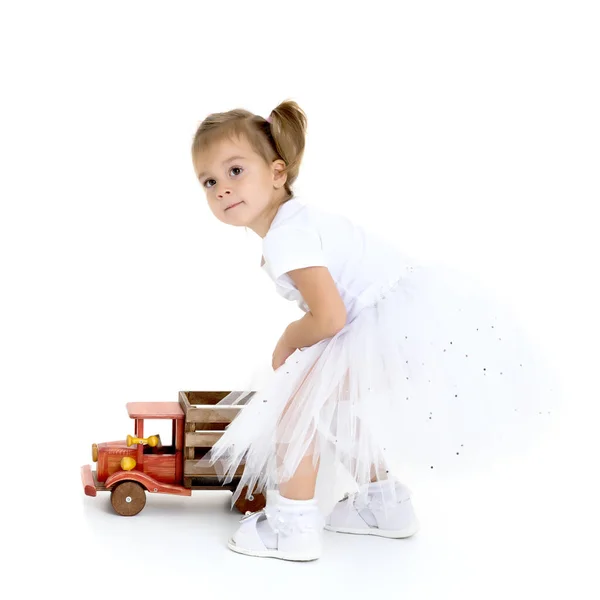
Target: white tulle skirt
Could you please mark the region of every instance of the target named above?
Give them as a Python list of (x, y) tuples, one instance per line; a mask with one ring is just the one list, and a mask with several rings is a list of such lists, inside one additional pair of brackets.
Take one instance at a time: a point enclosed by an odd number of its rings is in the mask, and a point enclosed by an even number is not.
[(491, 294), (475, 278), (442, 265), (419, 265), (399, 268), (401, 274), (335, 336), (293, 353), (256, 393), (238, 392), (222, 400), (222, 404), (246, 404), (207, 456), (225, 482), (230, 484), (241, 461), (246, 462), (243, 474), (231, 501), (233, 505), (245, 485), (249, 493), (275, 489), (294, 475), (302, 459), (310, 456), (313, 464), (333, 475), (332, 463), (341, 464), (358, 486), (370, 481), (374, 472), (379, 479), (392, 463), (447, 474), (483, 469), (497, 461), (526, 453), (555, 420), (562, 398), (561, 387), (539, 347), (531, 343), (511, 309)]

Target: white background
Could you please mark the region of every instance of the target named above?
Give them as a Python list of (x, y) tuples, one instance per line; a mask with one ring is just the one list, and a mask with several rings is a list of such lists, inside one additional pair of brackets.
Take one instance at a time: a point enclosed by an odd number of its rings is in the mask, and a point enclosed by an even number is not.
[[(6, 598), (27, 598), (43, 593), (94, 598), (135, 594), (338, 598), (386, 593), (406, 598), (519, 598), (562, 593), (582, 599), (597, 597), (590, 571), (595, 562), (598, 393), (596, 370), (599, 356), (598, 227), (600, 119), (598, 17), (594, 2), (510, 1), (498, 2), (132, 2), (5, 2), (0, 10), (1, 77), (0, 144), (1, 353), (3, 546), (9, 557), (0, 586), (15, 586)], [(483, 474), (479, 481), (408, 480), (423, 529), (410, 540), (396, 541), (328, 534), (322, 559), (306, 565), (238, 556), (224, 546), (239, 517), (228, 510), (229, 492), (196, 493), (192, 498), (150, 496), (144, 512), (131, 520), (112, 515), (107, 495), (83, 497), (78, 467), (90, 461), (90, 443), (122, 438), (133, 432), (124, 405), (130, 401), (176, 401), (178, 390), (237, 389), (259, 384), (269, 373), (272, 349), (286, 325), (301, 316), (297, 307), (277, 296), (260, 268), (260, 239), (250, 231), (227, 227), (212, 217), (192, 168), (189, 149), (196, 126), (209, 114), (241, 107), (266, 117), (278, 102), (295, 99), (308, 115), (307, 147), (295, 193), (308, 201), (345, 214), (394, 241), (408, 253), (467, 268), (513, 304), (559, 369), (570, 395), (553, 443), (522, 467)]]

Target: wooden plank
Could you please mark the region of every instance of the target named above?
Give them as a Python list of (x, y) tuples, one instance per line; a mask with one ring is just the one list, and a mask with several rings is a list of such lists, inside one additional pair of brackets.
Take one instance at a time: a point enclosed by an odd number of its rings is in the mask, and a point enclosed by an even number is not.
[(210, 478), (186, 477), (184, 480), (184, 486), (189, 489), (196, 490), (218, 490), (231, 491), (233, 492), (239, 483), (239, 479), (233, 479), (231, 483), (223, 485), (217, 480), (212, 484)]
[[(201, 460), (186, 460), (184, 463), (184, 477), (196, 476), (197, 477), (212, 477), (217, 478), (216, 467), (214, 466), (210, 466), (209, 461), (200, 459)], [(237, 468), (235, 475), (237, 477), (242, 477), (244, 470), (244, 463)]]
[(214, 490), (229, 491), (233, 492), (236, 486), (229, 485), (221, 486), (218, 482), (213, 485), (196, 485), (190, 484), (190, 486), (185, 486), (194, 491), (205, 491)]
[(190, 483), (185, 488), (194, 490), (203, 489), (215, 489), (228, 490), (232, 491), (239, 485), (240, 479), (236, 477), (229, 484), (224, 484), (215, 477), (207, 477), (191, 476), (185, 479)]
[(185, 437), (185, 444), (189, 447), (211, 447), (221, 438), (225, 431), (202, 431), (200, 432), (186, 432)]
[(244, 407), (243, 405), (235, 406), (220, 406), (218, 407), (208, 405), (204, 406), (194, 406), (189, 408), (185, 419), (190, 422), (201, 423), (219, 422), (230, 423)]
[(178, 394), (178, 400), (181, 407), (184, 413), (184, 417), (186, 422), (188, 421), (188, 411), (190, 407), (190, 404), (187, 397), (187, 393), (181, 390)]
[[(183, 408), (193, 406), (212, 406), (216, 405), (227, 396), (232, 393), (242, 394), (246, 391), (179, 391), (179, 401)], [(244, 400), (245, 405), (256, 392), (257, 391), (249, 391)]]
[(214, 405), (231, 393), (231, 391), (187, 391), (186, 393), (188, 401), (192, 405), (202, 404), (203, 405)]

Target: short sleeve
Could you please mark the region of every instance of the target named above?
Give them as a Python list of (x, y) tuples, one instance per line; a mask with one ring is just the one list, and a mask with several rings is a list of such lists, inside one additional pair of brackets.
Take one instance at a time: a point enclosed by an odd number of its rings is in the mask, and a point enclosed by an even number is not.
[(263, 254), (274, 278), (278, 279), (281, 275), (293, 270), (313, 266), (327, 266), (324, 255), (320, 236), (317, 230), (313, 228), (293, 226), (281, 226), (269, 231), (263, 240)]

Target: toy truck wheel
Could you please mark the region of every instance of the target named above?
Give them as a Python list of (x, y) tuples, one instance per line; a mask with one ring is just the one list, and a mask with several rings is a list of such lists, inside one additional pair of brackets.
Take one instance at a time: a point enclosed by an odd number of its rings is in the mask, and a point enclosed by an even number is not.
[(248, 511), (254, 512), (262, 510), (266, 505), (266, 497), (261, 493), (256, 493), (250, 496), (250, 499), (246, 498), (247, 486), (245, 486), (242, 490), (239, 497), (234, 504), (237, 510), (244, 514)]
[(111, 490), (111, 503), (116, 513), (122, 516), (133, 516), (139, 513), (145, 507), (146, 499), (145, 490), (139, 483), (131, 481), (126, 481), (119, 484)]

